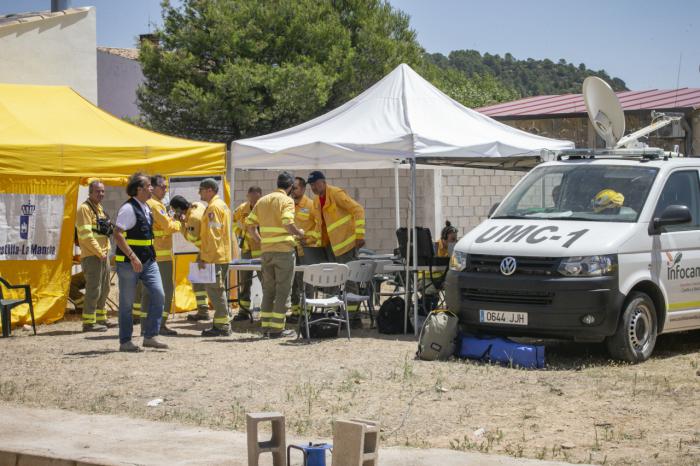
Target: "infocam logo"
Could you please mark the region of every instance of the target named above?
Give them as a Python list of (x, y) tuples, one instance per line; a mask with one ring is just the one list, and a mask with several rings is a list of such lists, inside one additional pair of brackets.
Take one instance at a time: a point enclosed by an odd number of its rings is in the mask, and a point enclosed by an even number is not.
[(21, 206), (22, 215), (20, 215), (20, 239), (28, 239), (29, 227), (29, 222), (30, 218), (33, 214), (36, 209), (35, 205), (31, 204), (31, 201), (28, 201), (28, 203)]
[(667, 280), (683, 280), (687, 279), (700, 278), (700, 267), (681, 267), (682, 253), (678, 251), (674, 256), (670, 252), (666, 252), (667, 259)]

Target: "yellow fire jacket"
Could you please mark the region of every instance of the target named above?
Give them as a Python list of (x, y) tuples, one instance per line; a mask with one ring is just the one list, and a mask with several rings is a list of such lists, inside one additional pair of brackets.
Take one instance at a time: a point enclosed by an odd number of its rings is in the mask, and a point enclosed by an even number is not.
[(294, 202), (281, 188), (274, 192), (260, 198), (249, 215), (247, 216), (246, 225), (251, 225), (259, 227), (262, 253), (269, 252), (289, 252), (295, 249), (296, 242), (294, 236), (289, 233), (285, 227), (286, 225), (293, 224), (295, 215)]
[[(93, 231), (97, 226), (97, 217), (90, 206), (87, 200), (78, 207), (76, 215), (76, 226), (78, 238), (78, 242), (81, 250), (81, 258), (92, 256), (104, 257), (108, 255), (110, 250), (110, 244), (109, 237), (105, 236)], [(106, 215), (101, 204), (96, 206), (91, 204), (97, 211), (102, 218)]]
[(339, 256), (354, 248), (356, 239), (364, 239), (365, 233), (365, 216), (363, 207), (349, 196), (340, 188), (330, 185), (326, 185), (326, 197), (323, 209), (321, 209), (319, 196), (314, 197), (314, 214), (316, 218), (316, 228), (322, 241), (322, 246), (326, 246), (324, 238), (328, 239), (335, 256)]
[(211, 200), (204, 213), (201, 224), (200, 235), (201, 240), (200, 255), (201, 262), (219, 264), (230, 263), (231, 259), (231, 239), (230, 235), (231, 225), (230, 209), (216, 194)]
[[(304, 231), (304, 245), (310, 247), (321, 247), (320, 234), (317, 230), (316, 225), (316, 218), (313, 214), (314, 207), (313, 202), (310, 198), (304, 195), (299, 203), (295, 203), (295, 215), (294, 222), (296, 226)], [(300, 244), (297, 244), (297, 252), (299, 256), (303, 256), (303, 250)]]
[(145, 202), (151, 209), (153, 217), (153, 224), (154, 246), (156, 257), (156, 261), (172, 261), (172, 234), (181, 230), (181, 224), (173, 219), (169, 214), (164, 204), (152, 197)]
[(249, 202), (244, 202), (235, 209), (233, 218), (234, 222), (234, 233), (239, 238), (243, 238), (241, 249), (242, 252), (250, 252), (252, 258), (258, 258), (261, 254), (261, 249), (260, 245), (248, 232), (245, 224), (247, 216), (249, 215), (252, 209)]
[(185, 215), (185, 231), (184, 235), (186, 240), (194, 244), (199, 249), (201, 245), (200, 233), (202, 220), (205, 209), (206, 211), (206, 206), (199, 202), (193, 202)]

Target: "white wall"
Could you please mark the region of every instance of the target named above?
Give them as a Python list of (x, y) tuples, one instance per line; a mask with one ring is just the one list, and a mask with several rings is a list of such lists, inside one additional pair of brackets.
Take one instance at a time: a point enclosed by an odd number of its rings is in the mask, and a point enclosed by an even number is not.
[(127, 117), (134, 118), (139, 115), (139, 110), (136, 104), (136, 89), (144, 80), (139, 61), (97, 50), (97, 73), (98, 107), (120, 118)]
[(97, 104), (96, 54), (96, 24), (95, 8), (87, 7), (69, 14), (16, 24), (11, 24), (0, 28), (0, 82), (20, 84), (68, 85), (92, 103)]

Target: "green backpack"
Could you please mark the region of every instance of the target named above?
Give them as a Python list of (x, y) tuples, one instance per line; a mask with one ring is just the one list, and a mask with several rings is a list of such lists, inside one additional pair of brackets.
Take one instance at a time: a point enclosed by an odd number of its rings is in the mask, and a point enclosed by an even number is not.
[(456, 340), (458, 335), (459, 323), (457, 316), (448, 311), (440, 310), (436, 310), (431, 312), (427, 317), (421, 330), (418, 347), (417, 357), (422, 360), (445, 360), (454, 354), (456, 346)]

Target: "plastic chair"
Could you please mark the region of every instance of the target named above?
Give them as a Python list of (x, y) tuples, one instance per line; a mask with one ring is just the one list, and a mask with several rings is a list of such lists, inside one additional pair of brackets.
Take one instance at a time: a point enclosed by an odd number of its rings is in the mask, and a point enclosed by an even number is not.
[(376, 262), (369, 260), (356, 260), (346, 264), (349, 268), (348, 281), (357, 283), (361, 294), (357, 294), (350, 292), (347, 293), (347, 302), (360, 305), (364, 303), (368, 311), (372, 327), (374, 326), (373, 305), (372, 301), (373, 287), (373, 279), (377, 266)]
[[(30, 287), (28, 284), (22, 285), (11, 285), (4, 279), (0, 277), (0, 282), (2, 286), (0, 286), (0, 313), (2, 328), (2, 337), (10, 337), (11, 317), (11, 311), (13, 308), (22, 304), (28, 304), (32, 321), (32, 325), (35, 336), (36, 333), (35, 319), (31, 294)], [(25, 293), (24, 299), (6, 299), (3, 295), (3, 285), (6, 289), (23, 289)]]
[[(345, 287), (349, 274), (349, 268), (346, 264), (328, 263), (308, 265), (303, 272), (303, 282), (313, 287), (315, 296), (317, 288), (335, 288), (339, 290), (337, 295), (323, 298), (311, 298), (307, 296), (305, 286), (301, 294), (302, 299), (301, 306), (303, 313), (299, 325), (305, 325), (306, 331), (306, 338), (310, 339), (310, 326), (324, 322), (334, 322), (340, 326), (345, 323), (348, 339), (350, 339), (350, 326), (347, 308), (347, 299)], [(311, 322), (309, 322), (309, 310), (312, 314), (316, 308), (321, 308), (324, 316)], [(337, 310), (337, 313), (331, 314), (327, 311), (329, 309)]]

